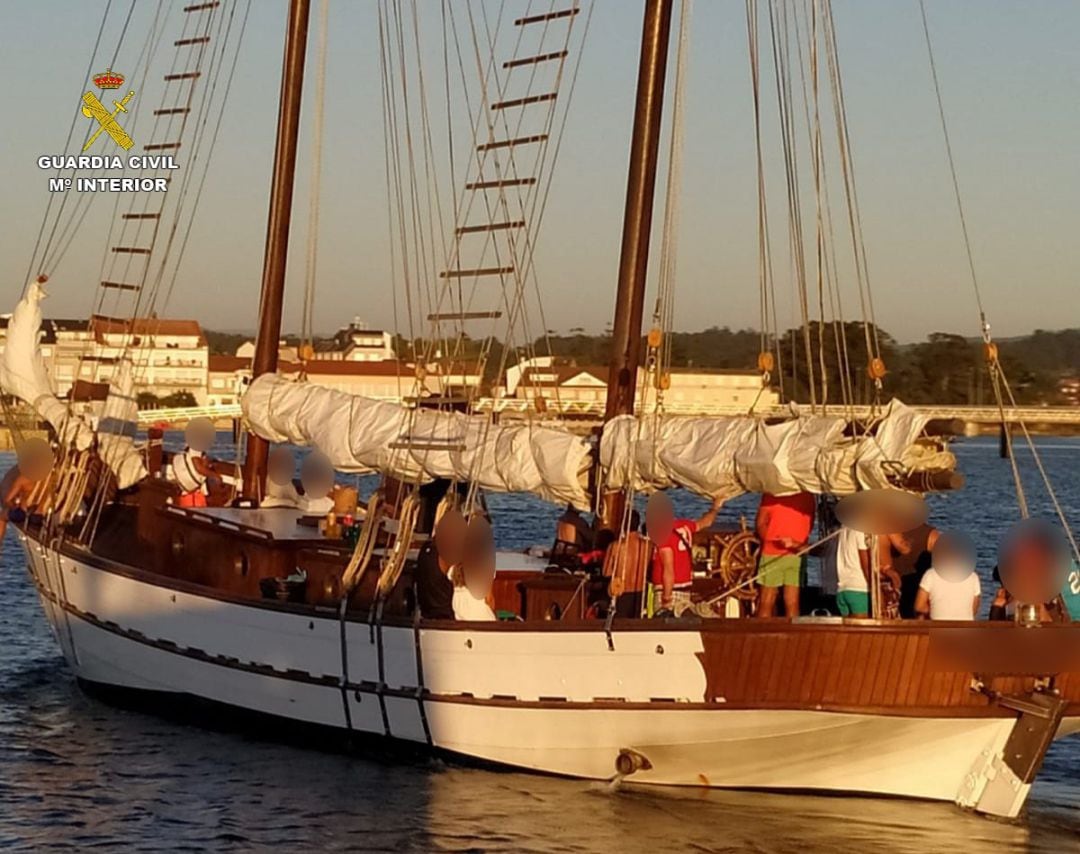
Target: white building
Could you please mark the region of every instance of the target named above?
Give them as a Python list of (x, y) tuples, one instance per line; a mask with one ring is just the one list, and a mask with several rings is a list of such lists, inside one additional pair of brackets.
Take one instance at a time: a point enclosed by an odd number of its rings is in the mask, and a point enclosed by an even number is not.
[(366, 328), (359, 318), (354, 318), (350, 324), (337, 332), (334, 337), (334, 349), (318, 353), (320, 359), (334, 359), (338, 358), (348, 361), (380, 362), (393, 360), (396, 356), (393, 346), (393, 336), (387, 331)]
[[(199, 405), (206, 401), (209, 346), (197, 321), (150, 318), (123, 320), (94, 316), (89, 320), (45, 319), (42, 323), (41, 354), (57, 395), (67, 398), (76, 382), (87, 384), (106, 384), (112, 379), (118, 359), (125, 356), (133, 362), (134, 393), (149, 393), (161, 398), (176, 393), (189, 393)], [(0, 319), (0, 353), (6, 338), (8, 316)]]
[[(331, 339), (318, 342), (310, 353), (312, 358), (322, 361), (376, 362), (388, 362), (396, 359), (393, 336), (388, 331), (367, 329), (357, 317), (349, 325), (338, 330)], [(281, 339), (278, 344), (278, 362), (297, 362), (301, 360), (300, 349)], [(255, 356), (255, 340), (247, 340), (236, 349), (235, 356), (250, 360)]]
[[(189, 393), (200, 406), (206, 403), (209, 348), (198, 321), (149, 318), (120, 321), (92, 316), (89, 327), (94, 334), (95, 344), (92, 355), (85, 358), (79, 370), (79, 378), (88, 381), (109, 382), (117, 359), (125, 354), (132, 360), (136, 394), (147, 392), (160, 398), (179, 393)], [(96, 376), (93, 365), (94, 358), (98, 362)]]
[[(751, 405), (765, 409), (779, 404), (779, 396), (775, 389), (762, 386), (762, 376), (754, 371), (690, 368), (672, 368), (668, 376), (670, 385), (664, 390), (664, 405), (667, 412), (674, 414), (706, 414), (750, 409)], [(606, 401), (609, 369), (605, 366), (581, 366), (545, 356), (526, 360), (506, 370), (504, 396), (530, 400), (541, 397), (549, 404), (579, 407), (592, 413), (601, 411)], [(656, 402), (656, 393), (648, 395), (645, 411), (652, 411)], [(647, 377), (642, 369), (637, 377), (639, 390)], [(639, 392), (638, 403), (640, 412), (643, 397)]]
[[(414, 364), (396, 360), (379, 361), (332, 359), (313, 359), (305, 363), (281, 362), (278, 369), (282, 374), (295, 374), (302, 370), (310, 382), (351, 394), (392, 401), (412, 400), (417, 396), (417, 372)], [(207, 402), (211, 405), (228, 405), (237, 403), (251, 377), (251, 360), (235, 356), (211, 356), (209, 361)], [(423, 373), (422, 396), (449, 393), (478, 385), (481, 377), (462, 364), (455, 369), (440, 371), (435, 365)]]
[[(291, 362), (298, 361), (299, 356), (297, 347), (288, 345), (286, 341), (283, 339), (279, 341), (278, 352), (278, 356), (279, 362)], [(243, 359), (252, 360), (254, 357), (256, 345), (254, 340), (249, 340), (240, 345), (235, 352), (235, 356)]]

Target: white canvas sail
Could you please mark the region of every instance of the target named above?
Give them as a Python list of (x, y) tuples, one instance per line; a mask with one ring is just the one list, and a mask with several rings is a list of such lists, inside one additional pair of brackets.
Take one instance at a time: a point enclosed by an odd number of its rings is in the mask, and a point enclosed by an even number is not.
[(72, 444), (79, 450), (85, 450), (93, 444), (94, 432), (82, 419), (69, 412), (68, 408), (54, 393), (40, 352), (41, 302), (46, 295), (41, 285), (36, 280), (29, 285), (25, 294), (16, 307), (8, 324), (7, 335), (0, 367), (0, 384), (5, 392), (19, 398), (31, 406), (37, 414), (51, 425), (64, 444)]
[(137, 404), (133, 389), (132, 365), (129, 359), (121, 359), (112, 379), (102, 414), (97, 424), (99, 455), (116, 477), (119, 488), (123, 489), (133, 485), (147, 475), (142, 455), (135, 446), (137, 427)]
[(530, 492), (552, 502), (570, 502), (585, 510), (590, 506), (585, 488), (589, 463), (590, 444), (586, 439), (563, 430), (524, 423), (497, 426), (482, 416), (409, 408), (267, 373), (255, 379), (242, 399), (243, 414), (254, 432), (268, 441), (314, 446), (327, 455), (335, 469), (346, 472), (376, 471), (399, 478), (429, 481), (440, 477), (474, 482), (484, 489), (502, 492)]
[(601, 444), (601, 460), (612, 488), (659, 489), (681, 486), (706, 496), (733, 497), (748, 491), (787, 494), (803, 491), (843, 495), (862, 489), (890, 487), (889, 475), (924, 468), (952, 468), (952, 454), (937, 452), (928, 453), (916, 443), (930, 417), (894, 400), (887, 408), (873, 436), (846, 437), (844, 419), (803, 414), (796, 407), (794, 419), (773, 425), (748, 417), (711, 418), (697, 417), (638, 420), (628, 415), (614, 419), (605, 426)]
[[(28, 403), (36, 413), (53, 427), (62, 443), (72, 445), (79, 450), (87, 450), (95, 441), (95, 429), (82, 417), (72, 412), (53, 390), (40, 350), (41, 302), (46, 295), (40, 283), (33, 281), (16, 307), (9, 322), (3, 356), (0, 360), (0, 384), (4, 391)], [(99, 455), (116, 477), (120, 488), (128, 488), (146, 476), (141, 454), (135, 447), (137, 406), (132, 390), (133, 381), (130, 362), (122, 359), (112, 380), (97, 432)]]

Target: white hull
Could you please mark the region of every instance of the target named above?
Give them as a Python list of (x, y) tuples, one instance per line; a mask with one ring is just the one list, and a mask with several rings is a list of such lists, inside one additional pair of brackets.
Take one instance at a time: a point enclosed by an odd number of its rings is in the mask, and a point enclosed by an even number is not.
[[(508, 766), (592, 779), (611, 779), (619, 752), (627, 748), (646, 757), (653, 767), (634, 773), (633, 782), (673, 785), (824, 790), (955, 800), (980, 757), (999, 752), (1014, 723), (1011, 718), (886, 716), (807, 710), (752, 710), (705, 707), (699, 631), (615, 631), (611, 651), (603, 631), (559, 632), (378, 628), (357, 622), (345, 622), (346, 669), (343, 673), (342, 625), (332, 611), (317, 617), (230, 602), (152, 584), (76, 561), (24, 538), (28, 561), (46, 614), (68, 662), (80, 679), (105, 686), (186, 695), (299, 722), (389, 737)], [(1066, 718), (1058, 735), (1080, 731), (1080, 718)], [(420, 700), (418, 648), (425, 692)]]

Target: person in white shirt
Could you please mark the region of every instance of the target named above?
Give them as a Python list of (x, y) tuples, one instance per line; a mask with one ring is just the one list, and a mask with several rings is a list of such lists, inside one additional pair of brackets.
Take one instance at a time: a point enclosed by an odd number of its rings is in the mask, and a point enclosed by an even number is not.
[(462, 565), (455, 568), (451, 576), (455, 586), (452, 601), (455, 619), (466, 621), (493, 621), (498, 618), (486, 600), (491, 591), (495, 573), (495, 551), (493, 535), (490, 525), (481, 513), (474, 513), (469, 520), (466, 530)]
[(452, 603), (455, 619), (463, 621), (493, 621), (497, 619), (496, 615), (484, 598), (477, 596), (465, 583), (454, 587)]
[(869, 587), (870, 568), (869, 549), (869, 536), (844, 526), (838, 535), (836, 558), (838, 583), (837, 604), (840, 616), (867, 617), (870, 612)]
[(940, 535), (932, 550), (933, 564), (921, 580), (914, 608), (919, 618), (935, 620), (973, 620), (977, 616), (981, 599), (981, 583), (975, 572), (975, 547), (971, 539), (962, 533), (951, 532)]

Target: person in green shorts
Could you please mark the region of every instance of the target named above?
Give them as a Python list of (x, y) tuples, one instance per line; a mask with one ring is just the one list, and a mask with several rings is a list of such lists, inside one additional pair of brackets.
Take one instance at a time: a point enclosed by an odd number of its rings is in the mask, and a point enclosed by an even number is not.
[(787, 616), (794, 617), (800, 613), (800, 598), (803, 560), (802, 554), (810, 538), (817, 502), (812, 494), (803, 492), (784, 496), (763, 494), (755, 526), (761, 545), (758, 580), (759, 590), (756, 617), (775, 617), (779, 595), (783, 593), (784, 609)]
[(869, 537), (865, 534), (845, 527), (840, 530), (837, 540), (837, 571), (838, 583), (837, 604), (840, 615), (846, 617), (868, 617), (870, 613), (869, 584), (870, 572)]

